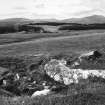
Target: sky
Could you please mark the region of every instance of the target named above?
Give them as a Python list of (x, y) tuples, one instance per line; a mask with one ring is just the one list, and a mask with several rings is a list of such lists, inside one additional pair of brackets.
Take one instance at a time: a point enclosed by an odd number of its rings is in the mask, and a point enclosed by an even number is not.
[(11, 18), (21, 18), (38, 19), (62, 19), (73, 18), (77, 18), (86, 16), (95, 15), (104, 15), (105, 17), (105, 0), (0, 0), (0, 19)]

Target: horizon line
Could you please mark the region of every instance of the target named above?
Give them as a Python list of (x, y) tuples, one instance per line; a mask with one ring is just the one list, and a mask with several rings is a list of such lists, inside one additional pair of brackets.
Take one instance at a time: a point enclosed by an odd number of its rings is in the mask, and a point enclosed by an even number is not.
[(77, 18), (77, 19), (81, 18), (79, 19), (84, 18), (94, 16), (101, 16), (105, 17), (105, 15), (92, 14), (91, 15), (81, 16), (76, 17), (76, 16), (69, 18), (70, 17), (61, 19), (59, 18), (35, 18), (23, 17), (12, 17), (4, 18), (0, 19), (0, 20), (13, 19), (20, 19), (18, 18), (23, 19), (36, 20), (56, 20), (60, 21), (68, 19), (74, 19)]

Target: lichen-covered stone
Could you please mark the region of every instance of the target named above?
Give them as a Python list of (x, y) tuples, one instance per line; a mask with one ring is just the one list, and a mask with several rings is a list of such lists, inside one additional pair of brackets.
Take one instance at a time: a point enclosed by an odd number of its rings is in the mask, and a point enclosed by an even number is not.
[(58, 81), (65, 84), (66, 85), (70, 84), (72, 82), (77, 82), (77, 78), (76, 73), (74, 76), (74, 71), (65, 65), (65, 63), (63, 63), (59, 60), (53, 59), (52, 60), (48, 62), (45, 66), (46, 73), (52, 78), (56, 81)]
[(47, 63), (44, 68), (47, 74), (48, 75), (56, 81), (63, 83), (66, 85), (68, 85), (72, 83), (78, 83), (80, 79), (86, 79), (90, 76), (94, 77), (95, 76), (103, 78), (105, 78), (105, 71), (103, 70), (88, 70), (76, 69), (72, 69), (66, 66), (67, 65), (63, 63), (59, 60), (53, 59)]

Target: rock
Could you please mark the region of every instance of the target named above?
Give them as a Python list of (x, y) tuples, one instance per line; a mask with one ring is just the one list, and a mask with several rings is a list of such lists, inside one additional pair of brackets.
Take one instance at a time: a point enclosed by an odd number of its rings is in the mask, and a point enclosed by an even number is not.
[(43, 90), (34, 92), (31, 97), (34, 98), (32, 97), (41, 96), (47, 95), (51, 93), (50, 89), (45, 89)]
[(79, 60), (82, 61), (82, 59), (87, 58), (89, 60), (96, 60), (96, 59), (101, 57), (102, 55), (99, 51), (95, 50), (96, 51), (92, 51), (85, 53), (84, 53), (79, 56)]
[(44, 68), (47, 74), (48, 75), (56, 81), (57, 81), (66, 85), (68, 85), (72, 83), (80, 83), (78, 82), (82, 79), (88, 79), (89, 76), (94, 77), (94, 76), (98, 77), (105, 78), (105, 71), (103, 70), (90, 70), (76, 69), (72, 69), (66, 66), (64, 63), (60, 62), (60, 60), (52, 59), (52, 60), (48, 62), (45, 66), (45, 68)]
[(53, 59), (50, 61), (49, 62), (49, 63), (45, 65), (45, 68), (43, 69), (45, 69), (47, 74), (56, 81), (58, 81), (65, 84), (66, 85), (67, 85), (73, 82), (77, 83), (78, 82), (77, 77), (78, 74), (74, 73), (77, 71), (73, 72), (75, 71), (73, 70), (68, 67), (63, 63), (59, 60)]
[(94, 61), (95, 61), (103, 55), (98, 51), (96, 50), (94, 51), (90, 51), (82, 54), (78, 57), (76, 58), (72, 61), (71, 62), (69, 61), (71, 64), (71, 68), (80, 67), (81, 63), (82, 65), (83, 63), (89, 61), (87, 62)]

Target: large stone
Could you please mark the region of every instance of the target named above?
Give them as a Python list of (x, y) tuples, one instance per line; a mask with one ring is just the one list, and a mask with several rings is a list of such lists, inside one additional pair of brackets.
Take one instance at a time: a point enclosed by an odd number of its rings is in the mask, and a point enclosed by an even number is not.
[(79, 60), (82, 61), (82, 59), (85, 59), (83, 58), (90, 60), (96, 60), (96, 59), (101, 57), (103, 55), (101, 53), (96, 50), (95, 51), (91, 51), (86, 53), (84, 53), (79, 56)]
[(60, 61), (61, 60), (52, 59), (53, 60), (49, 61), (50, 62), (46, 64), (44, 69), (45, 69), (47, 74), (56, 81), (63, 83), (66, 85), (70, 84), (71, 83), (76, 82), (77, 83), (78, 82), (77, 78), (79, 77), (76, 75), (79, 75), (74, 72), (77, 72), (73, 70), (66, 66), (64, 62), (63, 64), (62, 60)]
[(56, 81), (63, 83), (66, 85), (68, 85), (72, 83), (77, 83), (82, 79), (88, 79), (89, 76), (94, 77), (94, 76), (103, 78), (104, 80), (105, 78), (105, 71), (103, 70), (90, 70), (76, 69), (72, 69), (68, 67), (63, 63), (59, 60), (53, 59), (47, 63), (44, 68), (47, 74), (48, 75)]

